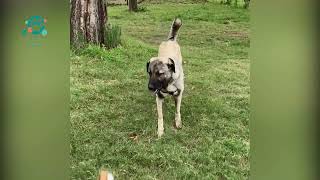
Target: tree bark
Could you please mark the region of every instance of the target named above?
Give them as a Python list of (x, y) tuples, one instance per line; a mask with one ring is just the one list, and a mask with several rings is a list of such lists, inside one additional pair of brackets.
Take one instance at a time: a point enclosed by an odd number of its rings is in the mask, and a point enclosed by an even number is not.
[(129, 11), (137, 11), (138, 10), (137, 1), (138, 0), (128, 0), (129, 7)]
[(71, 0), (71, 14), (70, 18), (71, 28), (70, 34), (71, 40), (70, 38), (72, 44), (85, 43), (83, 42), (97, 44), (101, 45), (104, 44), (104, 33), (105, 25), (107, 21), (107, 4), (105, 0)]

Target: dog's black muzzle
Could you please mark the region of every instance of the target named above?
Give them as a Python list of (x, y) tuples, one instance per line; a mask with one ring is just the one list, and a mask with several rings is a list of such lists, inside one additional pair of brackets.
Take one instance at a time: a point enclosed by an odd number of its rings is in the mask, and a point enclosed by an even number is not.
[(167, 85), (165, 82), (159, 81), (154, 81), (150, 80), (148, 84), (148, 88), (150, 91), (154, 91), (164, 89), (168, 86)]
[(155, 88), (155, 86), (153, 84), (149, 83), (148, 85), (148, 89), (151, 91), (154, 91), (158, 88)]

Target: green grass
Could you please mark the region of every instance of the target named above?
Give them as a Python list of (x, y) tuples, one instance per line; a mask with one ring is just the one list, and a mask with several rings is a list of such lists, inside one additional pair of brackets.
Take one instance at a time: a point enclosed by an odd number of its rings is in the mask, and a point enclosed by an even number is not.
[[(119, 25), (122, 30), (122, 46), (111, 50), (106, 50), (93, 46), (83, 49), (80, 54), (71, 54), (71, 179), (96, 179), (98, 169), (102, 167), (109, 168), (117, 179), (248, 179), (249, 173), (249, 69), (250, 62), (248, 58), (249, 42), (249, 11), (239, 8), (234, 8), (214, 3), (184, 4), (165, 3), (167, 4), (143, 4), (146, 11), (135, 13), (129, 13), (126, 6), (119, 6), (109, 7), (108, 11), (110, 23)], [(147, 83), (148, 79), (145, 66), (150, 57), (156, 56), (159, 43), (166, 39), (171, 22), (175, 16), (179, 16), (183, 22), (179, 37), (179, 41), (184, 59), (185, 81), (185, 90), (182, 103), (182, 114), (183, 128), (175, 132), (172, 127), (174, 118), (174, 104), (171, 98), (165, 99), (164, 111), (165, 135), (159, 140), (156, 135), (157, 123), (155, 100), (147, 90)]]

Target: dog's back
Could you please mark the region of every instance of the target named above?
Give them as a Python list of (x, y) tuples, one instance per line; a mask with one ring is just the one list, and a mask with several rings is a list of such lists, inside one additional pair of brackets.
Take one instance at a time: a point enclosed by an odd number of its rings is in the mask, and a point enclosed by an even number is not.
[(170, 40), (161, 43), (159, 49), (158, 57), (165, 57), (163, 58), (168, 59), (168, 57), (172, 58), (179, 61), (181, 64), (182, 60), (182, 57), (179, 44), (175, 41), (170, 41)]
[(158, 57), (163, 57), (166, 59), (169, 57), (179, 61), (182, 65), (182, 57), (179, 44), (177, 42), (178, 31), (180, 28), (182, 24), (181, 20), (177, 18), (173, 21), (169, 34), (168, 39), (168, 40), (161, 43), (159, 47)]

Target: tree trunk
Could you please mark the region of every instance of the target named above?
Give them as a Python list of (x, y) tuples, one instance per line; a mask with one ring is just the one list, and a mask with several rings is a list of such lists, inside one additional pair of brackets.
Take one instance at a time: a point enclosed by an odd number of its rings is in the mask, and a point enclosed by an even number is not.
[(137, 0), (128, 0), (129, 7), (129, 11), (137, 11), (138, 7), (137, 4)]
[(91, 43), (100, 45), (104, 44), (104, 33), (105, 25), (107, 21), (107, 4), (105, 0), (71, 0), (71, 14), (70, 18), (71, 28), (70, 35), (72, 44), (77, 45), (83, 43)]

